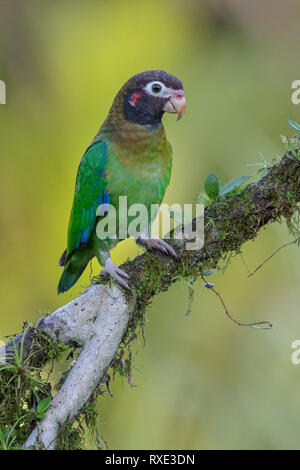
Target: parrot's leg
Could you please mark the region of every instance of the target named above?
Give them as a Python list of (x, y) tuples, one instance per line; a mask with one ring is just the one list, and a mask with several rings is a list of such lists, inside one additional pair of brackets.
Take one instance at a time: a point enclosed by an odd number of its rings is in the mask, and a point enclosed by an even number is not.
[(119, 268), (116, 264), (112, 262), (109, 252), (101, 251), (99, 249), (100, 253), (98, 258), (99, 264), (103, 264), (102, 260), (105, 260), (105, 264), (104, 268), (101, 272), (100, 275), (108, 274), (123, 287), (127, 289), (127, 290), (131, 290), (130, 288), (123, 278), (130, 279), (129, 275), (124, 271)]
[(172, 256), (176, 259), (178, 259), (178, 257), (175, 251), (168, 243), (163, 240), (159, 238), (144, 238), (146, 239), (141, 238), (137, 238), (136, 241), (138, 244), (143, 245), (148, 249), (156, 249), (164, 253)]

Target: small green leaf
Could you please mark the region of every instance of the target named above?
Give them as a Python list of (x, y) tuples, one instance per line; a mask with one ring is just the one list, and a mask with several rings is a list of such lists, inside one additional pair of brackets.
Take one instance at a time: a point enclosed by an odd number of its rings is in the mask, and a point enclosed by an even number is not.
[(293, 154), (294, 157), (299, 159), (300, 157), (299, 148), (300, 150), (299, 144), (299, 140), (297, 143), (296, 141), (296, 146), (294, 145), (295, 139), (293, 139), (287, 138), (288, 143), (287, 147), (289, 151)]
[(196, 203), (203, 204), (205, 206), (207, 206), (210, 202), (211, 200), (209, 196), (204, 192), (203, 192), (199, 194), (195, 197)]
[(265, 321), (267, 322), (262, 322), (262, 324), (258, 324), (250, 325), (252, 328), (256, 329), (267, 330), (271, 330), (273, 327), (272, 323)]
[(51, 398), (50, 397), (46, 397), (38, 403), (37, 408), (37, 413), (38, 415), (42, 414), (46, 411), (50, 404), (51, 400)]
[(224, 195), (229, 193), (233, 191), (239, 187), (246, 181), (251, 177), (249, 176), (242, 176), (235, 178), (230, 181), (224, 185), (220, 191), (220, 196), (224, 196)]
[(212, 173), (210, 174), (209, 174), (205, 181), (205, 185), (204, 183), (206, 193), (210, 198), (214, 199), (218, 197), (219, 193), (219, 181), (216, 175)]
[(292, 120), (287, 120), (288, 124), (299, 132), (300, 132), (300, 125), (298, 124)]

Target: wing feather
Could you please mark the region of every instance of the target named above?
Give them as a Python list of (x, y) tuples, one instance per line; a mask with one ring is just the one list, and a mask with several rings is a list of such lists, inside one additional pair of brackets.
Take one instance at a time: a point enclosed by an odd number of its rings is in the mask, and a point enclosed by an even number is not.
[(94, 228), (96, 221), (96, 215), (97, 207), (101, 204), (104, 199), (110, 198), (106, 191), (107, 183), (104, 175), (107, 158), (107, 146), (104, 140), (93, 144), (88, 148), (81, 161), (77, 174), (74, 198), (70, 219), (68, 232), (67, 255), (68, 256), (81, 246), (84, 246), (89, 240)]

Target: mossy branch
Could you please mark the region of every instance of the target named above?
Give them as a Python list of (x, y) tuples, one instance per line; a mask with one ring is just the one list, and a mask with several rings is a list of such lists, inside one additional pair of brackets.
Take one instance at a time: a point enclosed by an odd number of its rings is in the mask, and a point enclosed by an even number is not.
[[(167, 289), (178, 280), (184, 278), (195, 279), (207, 271), (217, 268), (221, 260), (233, 252), (238, 253), (245, 242), (255, 239), (259, 230), (268, 223), (285, 220), (290, 230), (294, 230), (293, 221), (298, 214), (298, 204), (300, 200), (300, 161), (294, 152), (289, 152), (280, 161), (267, 169), (265, 175), (258, 181), (249, 185), (240, 192), (213, 200), (205, 209), (205, 243), (201, 250), (186, 250), (185, 240), (169, 240), (170, 245), (176, 250), (179, 260), (155, 251), (145, 253), (131, 261), (127, 261), (122, 267), (130, 276), (131, 293), (124, 293), (118, 286), (103, 284), (103, 279), (96, 278), (93, 285), (81, 296), (59, 309), (51, 315), (38, 321), (38, 329), (44, 331), (55, 342), (74, 345), (81, 347), (81, 351), (65, 382), (53, 399), (43, 420), (39, 422), (24, 444), (25, 448), (55, 448), (60, 430), (76, 416), (106, 378), (109, 367), (117, 364), (119, 346), (130, 342), (137, 325), (143, 318), (144, 310), (154, 296)], [(32, 350), (36, 336), (30, 328), (23, 343), (23, 354), (25, 358)], [(0, 361), (9, 357), (13, 348), (11, 341), (0, 350)], [(39, 359), (40, 368), (47, 360), (47, 354), (42, 354)], [(16, 339), (17, 345), (20, 340), (20, 335)]]
[(285, 220), (291, 232), (297, 229), (293, 218), (298, 216), (298, 204), (300, 200), (300, 160), (291, 153), (287, 153), (280, 162), (268, 168), (265, 175), (258, 181), (247, 186), (243, 191), (230, 196), (216, 199), (206, 207), (204, 216), (205, 224), (205, 243), (201, 250), (186, 250), (184, 241), (172, 239), (168, 241), (176, 251), (181, 261), (177, 262), (172, 258), (159, 253), (147, 253), (125, 263), (122, 268), (130, 275), (136, 297), (135, 301), (138, 308), (142, 308), (146, 306), (153, 296), (168, 289), (172, 283), (183, 277), (195, 278), (204, 272), (217, 268), (219, 263), (230, 253), (238, 253), (245, 242), (255, 239), (259, 230), (268, 223)]

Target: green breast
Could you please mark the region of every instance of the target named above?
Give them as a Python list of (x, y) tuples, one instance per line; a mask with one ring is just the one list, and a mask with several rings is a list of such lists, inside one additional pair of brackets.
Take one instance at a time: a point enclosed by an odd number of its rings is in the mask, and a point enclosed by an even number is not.
[[(126, 196), (128, 208), (135, 204), (143, 204), (147, 209), (148, 217), (147, 224), (151, 223), (151, 205), (161, 205), (165, 192), (170, 180), (172, 161), (171, 150), (165, 134), (164, 128), (161, 124), (155, 131), (138, 127), (134, 133), (128, 132), (128, 128), (120, 129), (124, 132), (115, 136), (108, 145), (108, 159), (105, 173), (109, 183), (107, 189), (111, 198), (110, 202), (118, 211), (119, 207), (119, 196)], [(134, 216), (128, 218), (129, 224), (134, 218)]]

